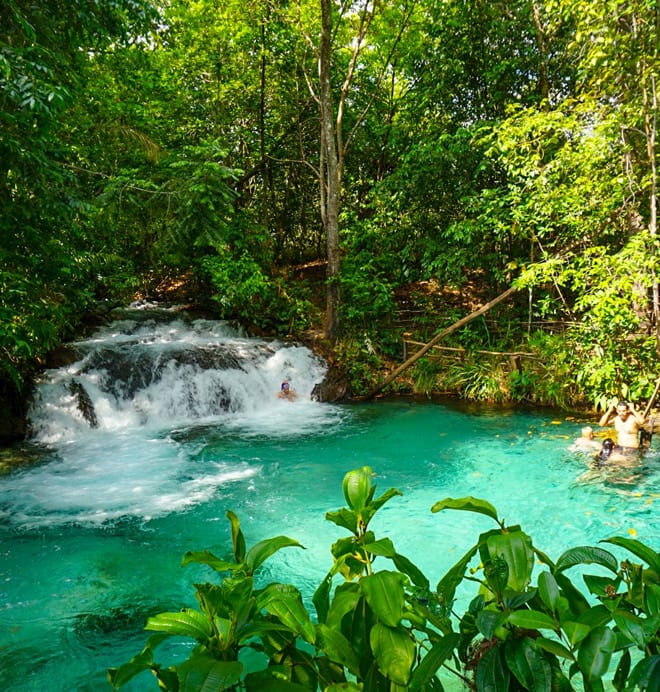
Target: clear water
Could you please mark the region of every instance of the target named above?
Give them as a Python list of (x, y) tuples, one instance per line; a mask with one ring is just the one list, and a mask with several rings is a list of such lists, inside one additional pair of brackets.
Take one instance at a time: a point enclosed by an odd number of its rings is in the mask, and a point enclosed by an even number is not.
[[(185, 551), (207, 549), (229, 558), (228, 508), (238, 513), (248, 544), (282, 533), (300, 541), (307, 549), (285, 549), (267, 563), (262, 578), (295, 583), (308, 599), (331, 564), (330, 543), (343, 533), (324, 519), (325, 512), (342, 506), (341, 480), (347, 471), (366, 464), (374, 469), (379, 493), (396, 486), (404, 495), (391, 500), (371, 523), (378, 536), (386, 536), (435, 583), (493, 522), (484, 516), (456, 512), (430, 513), (432, 503), (447, 497), (477, 496), (491, 501), (508, 524), (520, 523), (538, 547), (555, 559), (568, 546), (592, 544), (612, 535), (633, 536), (658, 549), (660, 545), (660, 468), (656, 451), (650, 453), (641, 468), (608, 475), (588, 473), (585, 458), (566, 451), (582, 424), (549, 411), (499, 410), (445, 403), (402, 400), (355, 405), (329, 405), (310, 401), (309, 394), (324, 368), (304, 347), (248, 339), (219, 324), (194, 322), (135, 324), (128, 319), (81, 345), (85, 353), (76, 364), (47, 373), (34, 414), (35, 437), (28, 447), (38, 451), (39, 461), (0, 476), (0, 687), (13, 692), (107, 690), (106, 669), (129, 660), (145, 643), (144, 621), (152, 613), (194, 605), (192, 582), (213, 577), (202, 567), (179, 567)], [(156, 378), (144, 378), (137, 390), (104, 375), (97, 362), (85, 369), (96, 349), (135, 349), (132, 359), (144, 367), (144, 350), (158, 354), (149, 367), (183, 342), (191, 348), (225, 341), (227, 349), (242, 350), (247, 360), (240, 368), (204, 371), (167, 364)], [(84, 384), (95, 405), (99, 426), (92, 429), (82, 418), (66, 385), (73, 378)], [(278, 400), (275, 395), (284, 376), (301, 395), (295, 403)], [(230, 410), (220, 411), (212, 391), (220, 387), (229, 392)], [(136, 679), (132, 690), (157, 690), (149, 675)], [(183, 646), (173, 642), (168, 653), (175, 657)]]

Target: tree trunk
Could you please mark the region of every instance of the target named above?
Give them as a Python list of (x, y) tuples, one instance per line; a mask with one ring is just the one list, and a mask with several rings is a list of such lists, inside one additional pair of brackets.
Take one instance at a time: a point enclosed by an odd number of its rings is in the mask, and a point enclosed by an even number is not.
[(339, 325), (338, 312), (340, 296), (339, 289), (340, 264), (339, 233), (340, 177), (331, 84), (332, 0), (321, 0), (322, 20), (322, 28), (319, 61), (321, 136), (320, 174), (322, 217), (326, 237), (327, 263), (326, 279), (327, 277), (326, 301), (325, 334), (328, 339), (333, 341), (337, 338)]
[[(644, 85), (644, 122), (647, 147), (647, 152), (651, 174), (649, 200), (650, 215), (649, 220), (649, 233), (654, 241), (657, 236), (657, 177), (656, 156), (655, 152), (656, 144), (657, 118), (657, 95), (655, 79), (651, 74), (650, 81), (650, 95), (648, 85)], [(660, 293), (657, 276), (654, 270), (652, 288), (653, 297), (652, 304), (653, 320), (655, 329), (656, 349), (660, 353)], [(652, 251), (655, 252), (655, 243)]]

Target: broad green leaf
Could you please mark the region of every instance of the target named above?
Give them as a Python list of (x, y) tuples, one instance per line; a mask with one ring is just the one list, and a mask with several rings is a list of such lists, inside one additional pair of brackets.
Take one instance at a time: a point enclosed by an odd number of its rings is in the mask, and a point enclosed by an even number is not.
[(404, 576), (397, 572), (382, 571), (363, 578), (360, 582), (360, 588), (366, 600), (378, 618), (391, 627), (396, 627), (402, 619), (405, 600), (404, 587)]
[(167, 612), (158, 614), (149, 618), (144, 629), (155, 631), (165, 632), (172, 636), (186, 636), (194, 638), (201, 643), (205, 643), (213, 634), (213, 630), (210, 622), (203, 614), (190, 608), (180, 612)]
[(561, 594), (566, 600), (575, 619), (590, 608), (590, 604), (582, 593), (575, 587), (570, 579), (564, 574), (560, 572), (553, 573), (560, 590)]
[(521, 639), (509, 639), (505, 645), (505, 657), (508, 667), (524, 688), (536, 692), (550, 692), (552, 685), (552, 673), (550, 665), (528, 637)]
[[(224, 591), (226, 602), (230, 605), (234, 612), (234, 618), (238, 627), (252, 617), (255, 606), (254, 589), (254, 580), (252, 576), (247, 576), (239, 580), (229, 579), (225, 579), (222, 584)], [(199, 592), (200, 587), (199, 584), (197, 587)], [(216, 612), (221, 612), (219, 608)]]
[(330, 521), (341, 528), (345, 528), (354, 534), (357, 534), (358, 516), (355, 511), (346, 508), (342, 508), (334, 512), (327, 512), (325, 516), (326, 520)]
[(604, 577), (597, 575), (588, 575), (583, 575), (583, 579), (590, 593), (599, 596), (607, 596), (608, 593), (608, 589), (612, 589), (616, 592), (622, 579), (617, 575), (617, 577)]
[(364, 548), (375, 555), (381, 556), (389, 558), (393, 558), (396, 552), (390, 538), (384, 538), (377, 541), (364, 544)]
[(463, 580), (469, 564), (476, 554), (479, 548), (478, 544), (474, 546), (454, 565), (450, 569), (441, 579), (436, 586), (436, 590), (440, 598), (445, 606), (451, 606), (458, 586)]
[(350, 642), (342, 633), (323, 624), (319, 624), (316, 628), (317, 635), (316, 640), (316, 645), (330, 660), (347, 668), (349, 672), (356, 676), (360, 676), (358, 658), (353, 650)]
[(355, 536), (350, 536), (348, 537), (344, 537), (337, 540), (331, 545), (331, 553), (334, 558), (337, 559), (343, 556), (352, 554), (360, 549), (360, 543), (356, 540)]
[(613, 618), (618, 628), (625, 637), (642, 649), (646, 646), (646, 640), (644, 632), (643, 623), (641, 619), (628, 611), (617, 609), (613, 614)]
[(562, 622), (562, 629), (566, 634), (571, 645), (575, 647), (577, 645), (588, 635), (591, 629), (588, 625), (573, 621)]
[(505, 589), (503, 596), (503, 605), (505, 609), (512, 610), (516, 610), (528, 603), (536, 598), (538, 592), (536, 588), (531, 588), (524, 592), (517, 592), (510, 589)]
[(501, 653), (501, 645), (490, 649), (483, 655), (478, 664), (476, 674), (477, 689), (481, 692), (499, 692), (509, 689), (510, 677), (510, 670), (503, 664)]
[(180, 684), (179, 692), (219, 692), (235, 685), (240, 681), (244, 665), (238, 661), (220, 661), (208, 654), (199, 654), (191, 656), (177, 667)]
[(509, 568), (508, 586), (515, 591), (523, 592), (530, 583), (534, 560), (531, 538), (522, 531), (512, 531), (514, 532), (500, 533), (489, 536), (487, 540), (487, 545), (491, 558), (500, 557), (505, 560)]
[(237, 642), (244, 643), (256, 637), (260, 637), (272, 635), (278, 633), (291, 634), (291, 628), (274, 620), (255, 620), (244, 624), (239, 628), (235, 630), (234, 635)]
[(409, 685), (410, 692), (414, 692), (426, 689), (429, 682), (447, 659), (451, 657), (460, 640), (460, 634), (451, 632), (434, 643), (430, 650), (424, 655), (419, 664), (415, 669)]
[(648, 692), (660, 692), (660, 655), (656, 654), (645, 658), (638, 662), (630, 673), (627, 683), (627, 689), (639, 689)]
[(395, 553), (392, 560), (398, 571), (408, 576), (415, 585), (425, 590), (429, 588), (429, 581), (419, 568), (415, 565), (407, 558), (399, 553)]
[(557, 625), (551, 617), (542, 612), (531, 610), (518, 610), (509, 614), (508, 618), (508, 622), (518, 627), (534, 630), (539, 629), (547, 629), (553, 631), (557, 629)]
[(234, 560), (238, 563), (242, 563), (245, 557), (246, 547), (244, 536), (240, 528), (240, 522), (236, 514), (229, 509), (226, 513), (226, 518), (230, 521), (231, 527), (232, 542), (234, 553)]
[(612, 630), (606, 627), (597, 627), (590, 632), (580, 645), (577, 657), (580, 668), (583, 673), (590, 681), (599, 680), (607, 673), (614, 650), (616, 646), (616, 636)]
[(660, 586), (653, 584), (647, 584), (645, 590), (644, 605), (645, 611), (649, 617), (660, 615)]
[(556, 572), (561, 572), (569, 568), (579, 564), (598, 564), (608, 569), (616, 574), (618, 570), (618, 563), (615, 557), (609, 552), (598, 547), (586, 546), (582, 546), (569, 549), (560, 556), (556, 564)]
[(611, 613), (606, 607), (601, 604), (599, 604), (583, 612), (578, 619), (579, 622), (588, 626), (592, 629), (607, 625), (611, 620)]
[(456, 499), (452, 498), (447, 498), (434, 504), (431, 509), (432, 513), (437, 513), (446, 509), (450, 509), (473, 512), (483, 514), (492, 518), (500, 524), (495, 506), (484, 500), (470, 496), (465, 497)]
[(342, 486), (343, 494), (349, 508), (359, 513), (364, 509), (368, 500), (371, 490), (373, 473), (371, 467), (366, 466), (349, 472), (344, 476)]
[(276, 617), (294, 633), (313, 645), (315, 638), (315, 628), (303, 603), (300, 592), (295, 587), (270, 584), (262, 593), (257, 600), (260, 608), (265, 608), (268, 613)]
[(504, 623), (507, 621), (508, 614), (504, 612), (484, 609), (477, 614), (476, 620), (476, 624), (480, 633), (487, 639), (491, 639), (495, 634), (496, 630)]
[(240, 569), (242, 565), (238, 563), (225, 561), (218, 558), (208, 550), (202, 551), (189, 551), (185, 553), (182, 559), (182, 568), (191, 563), (203, 564), (207, 565), (219, 573), (230, 571), (235, 571)]
[(605, 542), (620, 546), (626, 549), (641, 559), (652, 569), (657, 573), (660, 573), (660, 553), (653, 550), (638, 540), (614, 536), (599, 542)]
[(556, 611), (559, 600), (559, 588), (556, 580), (550, 572), (544, 571), (538, 576), (538, 592), (545, 606), (552, 612)]
[(415, 660), (416, 647), (408, 632), (402, 628), (390, 627), (382, 623), (377, 623), (371, 628), (370, 637), (371, 649), (377, 661), (380, 671), (393, 682), (400, 685), (407, 685), (410, 677)]
[(313, 595), (312, 600), (317, 613), (318, 621), (322, 623), (326, 620), (330, 603), (330, 594), (332, 586), (332, 574), (327, 574), (319, 585)]
[(363, 689), (362, 686), (350, 681), (339, 683), (334, 683), (324, 688), (324, 692), (362, 692)]
[(248, 551), (245, 557), (245, 563), (249, 571), (252, 573), (269, 557), (281, 549), (288, 547), (295, 547), (305, 549), (298, 541), (284, 536), (279, 536), (273, 538), (262, 540), (251, 547)]
[(325, 622), (329, 627), (340, 628), (340, 624), (344, 616), (355, 609), (361, 597), (360, 587), (358, 583), (351, 582), (340, 584), (335, 590), (327, 614)]
[(573, 654), (561, 643), (553, 639), (548, 639), (544, 637), (538, 637), (535, 641), (537, 646), (545, 650), (554, 655), (570, 660), (574, 660)]

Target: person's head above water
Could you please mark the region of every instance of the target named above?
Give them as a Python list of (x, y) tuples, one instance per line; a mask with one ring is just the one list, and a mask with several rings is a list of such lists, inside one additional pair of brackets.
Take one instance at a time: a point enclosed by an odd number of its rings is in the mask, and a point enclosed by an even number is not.
[(601, 451), (599, 455), (599, 460), (604, 461), (608, 459), (612, 453), (614, 449), (615, 445), (614, 441), (610, 438), (606, 438), (603, 442)]
[(287, 381), (283, 381), (281, 384), (281, 390), (284, 391), (288, 391), (289, 389), (289, 382)]
[(582, 437), (591, 440), (594, 438), (594, 434), (593, 430), (590, 426), (586, 426), (582, 428), (581, 433)]

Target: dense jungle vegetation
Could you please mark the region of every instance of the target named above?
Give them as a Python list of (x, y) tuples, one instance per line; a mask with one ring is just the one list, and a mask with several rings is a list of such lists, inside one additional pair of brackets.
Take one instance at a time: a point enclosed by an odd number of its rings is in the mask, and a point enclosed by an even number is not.
[[(422, 392), (451, 391), (467, 398), (540, 402), (566, 407), (601, 404), (609, 395), (648, 400), (656, 380), (659, 333), (656, 134), (659, 13), (656, 0), (510, 0), (387, 0), (350, 2), (323, 0), (67, 0), (5, 0), (0, 8), (0, 396), (16, 401), (53, 348), (76, 332), (88, 316), (183, 280), (197, 303), (267, 333), (299, 336), (320, 328), (336, 362), (350, 371), (354, 394), (369, 392), (389, 364), (401, 362), (402, 338), (421, 343), (513, 285), (515, 294), (441, 343), (447, 348), (419, 361), (404, 386)], [(307, 266), (324, 266), (322, 302)]]

